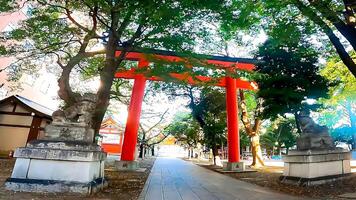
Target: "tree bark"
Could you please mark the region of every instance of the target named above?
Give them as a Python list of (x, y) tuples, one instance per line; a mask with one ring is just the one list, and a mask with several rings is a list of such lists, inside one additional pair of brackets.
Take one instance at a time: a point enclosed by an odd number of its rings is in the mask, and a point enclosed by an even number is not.
[(213, 144), (212, 150), (213, 156), (213, 164), (216, 165), (217, 164), (216, 161), (216, 157), (218, 154), (218, 150), (216, 144)]
[(251, 165), (255, 167), (259, 167), (264, 166), (263, 156), (262, 153), (260, 143), (260, 136), (258, 135), (254, 135), (250, 137), (251, 143), (251, 147), (252, 151), (253, 161)]
[(252, 126), (249, 119), (248, 114), (246, 102), (246, 99), (243, 91), (239, 90), (240, 101), (241, 113), (241, 118), (247, 134), (249, 136), (250, 140), (253, 159), (251, 166), (256, 168), (264, 166), (264, 164), (260, 143), (260, 133), (259, 135), (261, 120), (258, 115), (261, 109), (258, 107), (262, 105), (260, 102), (257, 105), (255, 116), (255, 123), (253, 127)]
[(93, 128), (97, 134), (106, 111), (109, 104), (111, 87), (114, 79), (114, 75), (121, 62), (123, 61), (127, 52), (132, 49), (134, 44), (135, 40), (141, 36), (144, 30), (144, 26), (146, 22), (146, 15), (141, 16), (140, 23), (135, 32), (130, 39), (126, 41), (120, 55), (116, 58), (115, 55), (120, 38), (124, 30), (129, 24), (129, 20), (134, 12), (134, 9), (131, 10), (125, 18), (120, 27), (118, 26), (119, 20), (119, 12), (116, 7), (112, 8), (111, 15), (112, 24), (111, 29), (109, 32), (109, 37), (108, 42), (106, 46), (106, 56), (105, 65), (100, 74), (101, 85), (97, 93), (98, 98), (93, 118)]
[(72, 90), (71, 89), (69, 82), (70, 76), (71, 71), (74, 66), (72, 67), (68, 67), (68, 66), (64, 68), (59, 79), (58, 80), (58, 84), (59, 88), (58, 93), (59, 97), (65, 102), (66, 106), (70, 106), (74, 104), (76, 100), (75, 101), (75, 96)]
[(106, 111), (109, 104), (110, 94), (112, 83), (114, 78), (114, 74), (116, 70), (116, 68), (119, 63), (120, 62), (116, 62), (115, 57), (115, 53), (118, 40), (112, 34), (109, 38), (108, 44), (106, 48), (107, 48), (106, 58), (105, 65), (100, 74), (101, 85), (97, 93), (97, 100), (93, 117), (93, 128), (97, 134), (98, 130), (99, 131), (101, 124), (102, 121)]
[(141, 143), (140, 146), (139, 154), (139, 158), (143, 158), (144, 145)]
[[(345, 23), (342, 19), (340, 19), (338, 15), (334, 13), (334, 11), (328, 8), (328, 5), (323, 1), (315, 1), (309, 0), (309, 1), (313, 7), (314, 6), (321, 14), (321, 16), (331, 22), (335, 27), (349, 42), (355, 51), (356, 51), (356, 30), (354, 26), (350, 24)], [(345, 8), (346, 10), (346, 5)]]
[(297, 127), (297, 131), (300, 135), (302, 132), (299, 122), (299, 114), (296, 112), (294, 113), (296, 126)]
[(119, 38), (117, 38), (116, 29), (117, 31), (119, 20), (119, 15), (118, 11), (112, 8), (111, 17), (112, 22), (109, 33), (108, 41), (106, 47), (106, 53), (105, 64), (100, 74), (100, 82), (101, 80), (100, 86), (97, 92), (97, 99), (94, 113), (92, 122), (92, 127), (95, 131), (96, 135), (99, 130), (104, 116), (106, 111), (109, 104), (110, 94), (111, 88), (116, 70), (119, 65), (123, 59), (125, 55), (125, 51), (124, 49), (118, 59), (115, 57), (116, 49), (118, 44)]
[(58, 93), (59, 97), (65, 102), (66, 106), (70, 106), (74, 104), (77, 100), (76, 97), (80, 95), (75, 93), (71, 90), (70, 83), (70, 74), (73, 69), (76, 65), (80, 63), (81, 60), (89, 55), (91, 53), (86, 53), (85, 50), (86, 46), (85, 42), (89, 41), (90, 40), (90, 36), (89, 34), (85, 37), (85, 41), (83, 44), (80, 48), (80, 52), (71, 58), (65, 66), (61, 66), (62, 68), (62, 72), (60, 77), (58, 80), (58, 84), (59, 88)]

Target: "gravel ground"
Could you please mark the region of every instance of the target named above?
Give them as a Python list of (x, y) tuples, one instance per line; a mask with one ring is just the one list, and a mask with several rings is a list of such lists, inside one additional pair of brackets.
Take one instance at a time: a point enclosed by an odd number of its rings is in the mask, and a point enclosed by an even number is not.
[(147, 168), (145, 172), (116, 172), (111, 168), (105, 169), (105, 176), (107, 177), (109, 185), (107, 188), (100, 192), (90, 196), (81, 196), (76, 194), (64, 193), (34, 193), (14, 192), (5, 190), (4, 183), (6, 179), (10, 177), (11, 173), (15, 160), (13, 159), (0, 159), (0, 199), (21, 199), (46, 200), (54, 200), (58, 199), (65, 200), (80, 199), (91, 200), (95, 199), (96, 200), (118, 199), (129, 200), (137, 200), (144, 186), (146, 180), (154, 163), (155, 158), (147, 158), (147, 159), (139, 161), (142, 168)]
[[(352, 193), (348, 199), (356, 199), (356, 173), (353, 173), (343, 179), (334, 182), (316, 186), (304, 187), (300, 186), (290, 185), (284, 184), (279, 181), (279, 178), (282, 174), (283, 168), (281, 167), (269, 166), (262, 169), (257, 170), (257, 172), (234, 173), (222, 173), (231, 177), (244, 181), (249, 182), (261, 186), (270, 188), (274, 190), (293, 195), (297, 196), (308, 197), (319, 199), (346, 199), (339, 196), (347, 193)], [(214, 166), (205, 162), (201, 163), (195, 160), (194, 163), (202, 167), (212, 170), (216, 171), (218, 174), (223, 172), (219, 172), (220, 167)]]

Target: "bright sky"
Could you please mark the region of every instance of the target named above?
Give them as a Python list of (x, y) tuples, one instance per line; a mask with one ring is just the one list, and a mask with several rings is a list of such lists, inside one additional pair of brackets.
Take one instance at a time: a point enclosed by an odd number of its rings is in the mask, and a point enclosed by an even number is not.
[[(172, 120), (176, 112), (191, 112), (186, 106), (188, 102), (187, 99), (181, 97), (173, 99), (169, 99), (167, 95), (163, 93), (156, 92), (154, 96), (151, 94), (146, 95), (142, 107), (141, 120), (139, 121), (147, 127), (152, 126), (160, 120), (160, 116), (167, 110), (167, 112), (164, 117), (162, 124), (169, 124)], [(126, 124), (127, 117), (128, 113), (128, 106), (122, 103), (115, 101), (111, 101), (110, 110), (114, 112), (113, 117), (122, 124)], [(146, 81), (146, 88), (149, 83), (151, 81)]]

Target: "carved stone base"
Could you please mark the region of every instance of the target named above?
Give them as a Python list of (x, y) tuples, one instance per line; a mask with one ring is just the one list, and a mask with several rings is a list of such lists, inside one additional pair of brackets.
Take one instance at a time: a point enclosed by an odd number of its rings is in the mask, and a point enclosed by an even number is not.
[(224, 171), (235, 171), (239, 172), (244, 171), (246, 170), (246, 166), (245, 166), (244, 162), (225, 162), (224, 164), (223, 162), (223, 167)]
[(51, 124), (46, 126), (45, 131), (44, 138), (42, 139), (53, 141), (71, 141), (86, 142), (91, 143), (93, 142), (94, 134), (94, 130), (89, 127), (88, 125), (81, 123), (68, 123), (70, 122), (62, 123), (54, 122)]
[(283, 156), (284, 166), (284, 172), (281, 181), (285, 183), (303, 185), (307, 186), (312, 185), (321, 184), (332, 181), (351, 173), (350, 163), (351, 155), (349, 151), (341, 149), (337, 149), (333, 150), (319, 150), (297, 151), (290, 151), (287, 156)]
[(72, 192), (88, 194), (95, 192), (105, 186), (104, 173), (104, 162), (107, 155), (96, 145), (83, 142), (63, 141), (50, 141), (38, 140), (28, 143), (26, 147), (16, 149), (14, 155), (17, 159), (10, 179), (5, 183), (7, 189), (16, 191), (39, 192)]
[(136, 161), (116, 161), (115, 164), (116, 169), (119, 171), (134, 171), (138, 169), (139, 167), (138, 162)]
[(90, 194), (95, 193), (99, 191), (108, 186), (106, 179), (101, 178), (85, 183), (78, 182), (72, 181), (57, 181), (53, 180), (33, 179), (26, 179), (10, 178), (6, 181), (5, 185), (8, 190), (16, 191), (21, 192), (35, 192), (39, 193), (46, 192), (56, 192), (61, 193), (65, 192), (85, 194)]
[(323, 133), (325, 134), (305, 134), (297, 138), (296, 141), (298, 150), (321, 149), (329, 149), (334, 148), (334, 146), (333, 141), (331, 137), (328, 133)]

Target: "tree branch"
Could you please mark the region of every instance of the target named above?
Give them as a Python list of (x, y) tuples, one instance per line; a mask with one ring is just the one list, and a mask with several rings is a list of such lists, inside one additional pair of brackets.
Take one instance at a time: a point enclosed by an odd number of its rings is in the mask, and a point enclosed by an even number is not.
[(69, 0), (66, 0), (65, 2), (65, 6), (64, 8), (66, 12), (66, 15), (70, 21), (74, 24), (79, 28), (86, 32), (90, 32), (90, 30), (86, 27), (84, 26), (79, 23), (72, 17), (71, 12), (68, 6)]
[(316, 23), (323, 31), (329, 38), (331, 42), (334, 46), (341, 59), (343, 62), (354, 76), (356, 77), (356, 64), (348, 53), (345, 48), (340, 41), (340, 39), (334, 34), (332, 29), (328, 26), (328, 24), (323, 21), (310, 7), (306, 6), (299, 0), (293, 0), (294, 4), (302, 13), (302, 14), (306, 16)]

